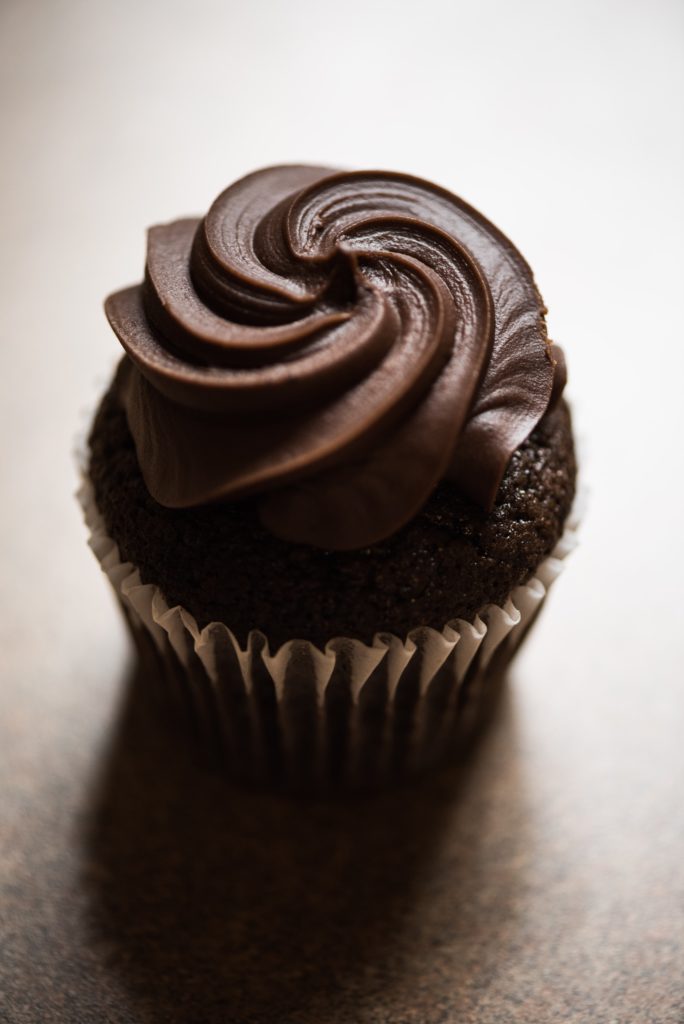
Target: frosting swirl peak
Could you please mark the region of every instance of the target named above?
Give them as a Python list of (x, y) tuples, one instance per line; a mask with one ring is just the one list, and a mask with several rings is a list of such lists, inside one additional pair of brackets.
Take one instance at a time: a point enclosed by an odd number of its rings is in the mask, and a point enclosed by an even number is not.
[(442, 477), (453, 478), (467, 497), (489, 510), (512, 452), (523, 442), (562, 390), (564, 376), (561, 352), (547, 341), (543, 305), (526, 262), (508, 240), (475, 210), (439, 187), (408, 175), (380, 172), (339, 172), (319, 167), (281, 166), (254, 172), (220, 194), (204, 219), (186, 219), (149, 229), (145, 283), (115, 293), (106, 302), (107, 317), (128, 355), (119, 387), (145, 481), (152, 496), (164, 506), (189, 507), (258, 494), (261, 519), (276, 535), (333, 550), (364, 547), (395, 532), (419, 509)]

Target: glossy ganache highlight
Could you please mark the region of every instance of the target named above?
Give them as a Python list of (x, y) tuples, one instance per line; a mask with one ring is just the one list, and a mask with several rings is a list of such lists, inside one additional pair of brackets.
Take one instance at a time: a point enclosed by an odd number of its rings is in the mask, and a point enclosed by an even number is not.
[(261, 170), (235, 183), (219, 196), (204, 219), (184, 219), (149, 230), (145, 283), (116, 293), (106, 303), (107, 315), (128, 356), (120, 378), (120, 391), (146, 486), (160, 504), (181, 509), (257, 495), (260, 518), (271, 531), (285, 539), (335, 550), (362, 548), (393, 534), (416, 513), (442, 478), (455, 480), (464, 496), (489, 511), (511, 456), (561, 394), (564, 382), (562, 354), (547, 340), (543, 305), (529, 268), (514, 246), (476, 210), (437, 186), (406, 175), (381, 172), (339, 172), (319, 167), (283, 166)]

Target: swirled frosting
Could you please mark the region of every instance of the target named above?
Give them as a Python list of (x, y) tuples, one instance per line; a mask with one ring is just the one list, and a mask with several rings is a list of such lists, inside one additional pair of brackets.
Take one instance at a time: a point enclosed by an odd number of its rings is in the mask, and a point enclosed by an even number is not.
[(223, 191), (203, 219), (185, 219), (149, 229), (145, 282), (112, 295), (106, 302), (107, 317), (127, 353), (119, 388), (145, 481), (152, 496), (165, 507), (192, 507), (256, 494), (262, 522), (280, 537), (334, 550), (365, 547), (393, 533), (416, 513), (442, 478), (452, 478), (466, 497), (490, 510), (512, 452), (525, 440), (564, 387), (562, 353), (547, 340), (543, 305), (529, 268), (514, 246), (477, 211), (436, 185), (400, 173), (342, 172), (311, 166), (280, 166), (254, 172)]

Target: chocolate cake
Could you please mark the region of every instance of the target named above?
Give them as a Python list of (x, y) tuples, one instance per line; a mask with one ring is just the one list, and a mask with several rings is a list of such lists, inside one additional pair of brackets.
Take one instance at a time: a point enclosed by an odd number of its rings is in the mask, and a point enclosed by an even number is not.
[(162, 677), (162, 695), (175, 694), (205, 742), (214, 745), (235, 774), (285, 783), (320, 781), (334, 761), (334, 779), (358, 784), (414, 771), (452, 747), (461, 723), (472, 718), (528, 631), (569, 547), (564, 535), (575, 490), (576, 470), (563, 353), (547, 336), (544, 307), (530, 269), (513, 244), (475, 209), (440, 187), (405, 174), (282, 165), (255, 172), (225, 189), (203, 218), (187, 218), (150, 228), (144, 281), (109, 296), (105, 311), (125, 353), (92, 427), (83, 500), (95, 550), (116, 591), (145, 664)]
[(489, 514), (461, 496), (454, 482), (441, 481), (416, 516), (399, 531), (383, 541), (356, 551), (331, 551), (279, 539), (260, 523), (254, 499), (190, 509), (167, 509), (152, 499), (144, 483), (125, 414), (113, 388), (104, 398), (92, 427), (90, 473), (96, 500), (112, 537), (116, 538), (123, 558), (139, 568), (143, 582), (157, 583), (170, 605), (181, 604), (193, 614), (201, 628), (214, 620), (227, 623), (243, 645), (251, 628), (261, 629), (276, 647), (292, 638), (305, 638), (322, 647), (332, 637), (349, 636), (370, 643), (376, 631), (404, 636), (418, 624), (440, 629), (452, 618), (470, 620), (490, 602), (502, 603), (514, 587), (525, 582), (556, 545), (574, 497), (575, 463), (569, 412), (564, 402), (544, 417), (533, 433), (514, 453)]

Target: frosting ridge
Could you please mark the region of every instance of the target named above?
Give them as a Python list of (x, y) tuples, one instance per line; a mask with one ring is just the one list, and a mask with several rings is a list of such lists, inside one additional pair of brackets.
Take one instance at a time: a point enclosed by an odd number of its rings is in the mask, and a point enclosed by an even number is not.
[(110, 296), (106, 313), (128, 356), (119, 388), (145, 481), (154, 499), (169, 507), (187, 507), (257, 495), (262, 522), (285, 539), (332, 549), (362, 548), (398, 530), (422, 505), (442, 477), (452, 477), (465, 495), (489, 510), (511, 456), (563, 390), (564, 372), (561, 354), (547, 341), (543, 305), (528, 266), (512, 244), (480, 214), (440, 187), (407, 175), (382, 172), (341, 172), (319, 167), (284, 166), (264, 169), (241, 179), (220, 195), (203, 219), (186, 219), (149, 229), (145, 282)]

